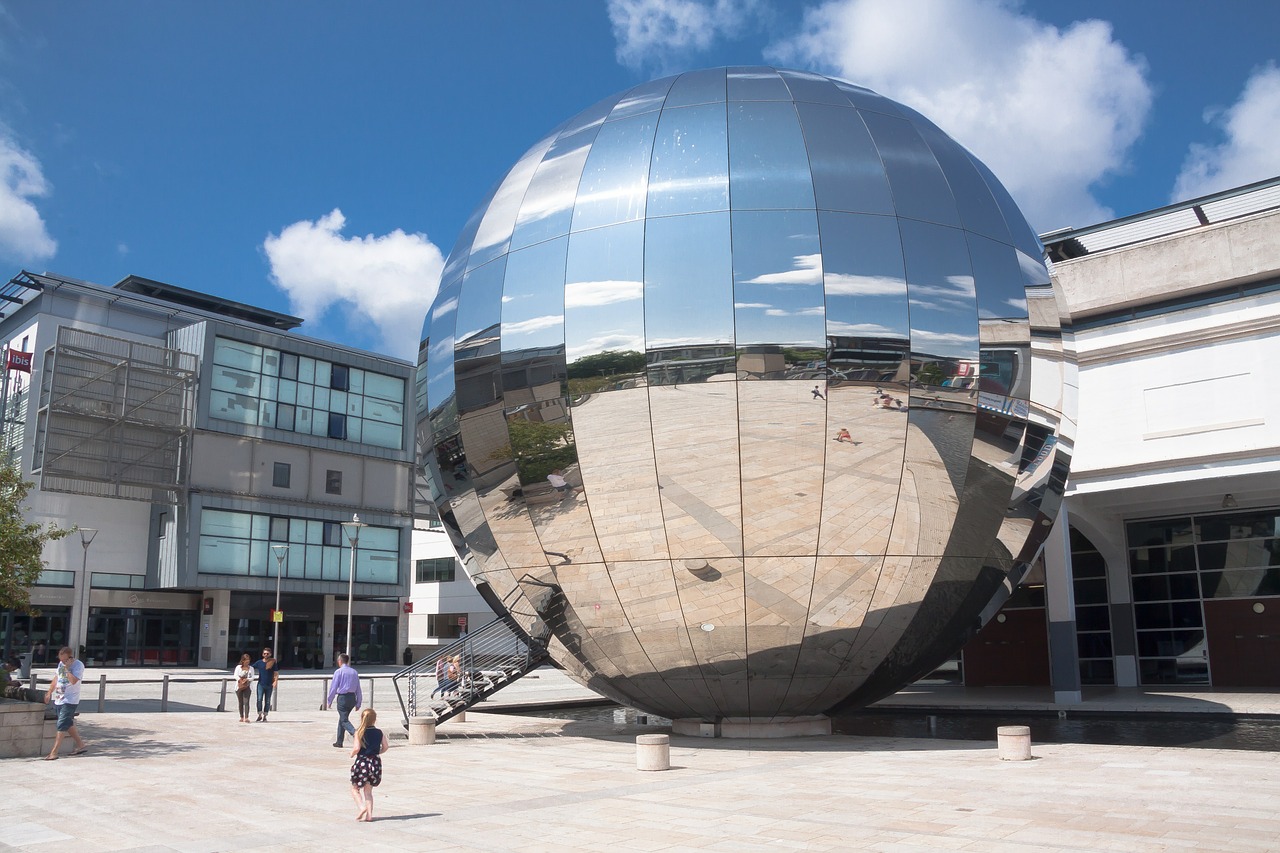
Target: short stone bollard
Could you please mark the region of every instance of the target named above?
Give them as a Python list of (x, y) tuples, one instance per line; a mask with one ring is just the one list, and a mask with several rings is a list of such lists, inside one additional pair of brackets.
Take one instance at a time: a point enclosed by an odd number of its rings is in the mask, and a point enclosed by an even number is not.
[(1031, 748), (1030, 728), (1026, 726), (1002, 726), (997, 729), (998, 756), (1000, 760), (1017, 761), (1023, 761), (1032, 759)]
[(408, 740), (410, 746), (433, 745), (436, 740), (436, 719), (432, 717), (414, 717), (409, 719)]
[(665, 734), (645, 734), (636, 736), (637, 752), (637, 771), (662, 771), (670, 769), (670, 758), (669, 735)]

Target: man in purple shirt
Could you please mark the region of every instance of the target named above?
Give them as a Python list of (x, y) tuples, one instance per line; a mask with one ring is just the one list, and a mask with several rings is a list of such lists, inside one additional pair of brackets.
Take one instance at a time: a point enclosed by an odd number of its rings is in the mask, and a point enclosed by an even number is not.
[(333, 705), (336, 697), (338, 716), (338, 724), (336, 740), (332, 746), (342, 747), (344, 730), (354, 736), (355, 726), (348, 720), (351, 712), (360, 708), (362, 703), (360, 679), (358, 672), (350, 666), (350, 656), (344, 653), (338, 656), (339, 667), (335, 670), (326, 702), (326, 709)]

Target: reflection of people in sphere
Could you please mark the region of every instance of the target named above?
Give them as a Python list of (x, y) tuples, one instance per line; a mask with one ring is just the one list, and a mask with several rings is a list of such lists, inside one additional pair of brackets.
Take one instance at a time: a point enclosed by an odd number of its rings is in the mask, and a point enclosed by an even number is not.
[(546, 478), (557, 493), (563, 496), (569, 495), (569, 486), (560, 469), (554, 469)]
[(851, 435), (847, 429), (848, 428), (840, 428), (833, 440), (840, 442), (845, 442), (852, 443)]
[(811, 393), (812, 393), (814, 399), (825, 399), (825, 397), (822, 393), (819, 386), (815, 385)]

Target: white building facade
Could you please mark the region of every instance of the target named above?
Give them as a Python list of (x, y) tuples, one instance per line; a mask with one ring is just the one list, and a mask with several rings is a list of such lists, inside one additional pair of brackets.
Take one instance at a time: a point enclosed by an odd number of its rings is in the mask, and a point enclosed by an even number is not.
[(31, 595), (42, 615), (0, 614), (5, 647), (49, 661), (63, 643), (80, 647), (85, 658), (98, 664), (226, 667), (245, 651), (255, 658), (273, 643), (285, 668), (326, 667), (349, 640), (357, 661), (397, 662), (408, 638), (402, 614), (409, 587), (413, 497), (411, 366), (406, 362), (293, 334), (299, 319), (132, 276), (110, 288), (61, 276), (23, 273), (4, 286), (0, 339), (31, 371), (9, 369), (5, 381), (3, 452), (37, 486), (29, 499), (29, 519), (82, 529), (45, 549), (47, 569)]

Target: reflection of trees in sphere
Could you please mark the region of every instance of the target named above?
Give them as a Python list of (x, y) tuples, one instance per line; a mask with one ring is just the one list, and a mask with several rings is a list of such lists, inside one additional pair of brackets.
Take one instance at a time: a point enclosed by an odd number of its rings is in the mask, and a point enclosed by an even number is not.
[[(446, 263), (438, 297), (426, 321), (425, 410), (438, 462), (464, 472), (448, 477), (449, 507), (473, 554), (473, 581), (487, 584), (523, 622), (545, 620), (554, 658), (591, 687), (630, 705), (675, 718), (807, 716), (874, 700), (925, 674), (957, 650), (1024, 574), (1056, 515), (1071, 447), (1061, 400), (1067, 354), (1039, 243), (1003, 188), (983, 165), (916, 112), (859, 87), (807, 73), (733, 67), (698, 71), (645, 84), (594, 105), (530, 148), (475, 212)], [(545, 478), (558, 468), (574, 489), (554, 490)]]

